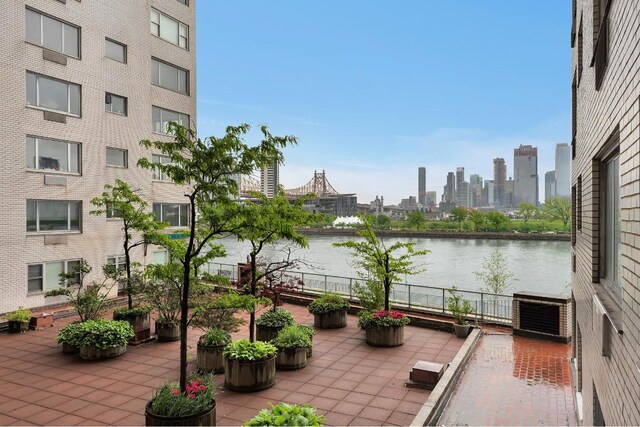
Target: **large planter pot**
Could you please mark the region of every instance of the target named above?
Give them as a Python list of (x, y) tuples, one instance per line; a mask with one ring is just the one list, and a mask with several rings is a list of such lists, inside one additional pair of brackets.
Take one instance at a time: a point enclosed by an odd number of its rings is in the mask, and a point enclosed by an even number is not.
[(113, 347), (105, 349), (99, 349), (92, 346), (80, 346), (79, 354), (82, 359), (89, 360), (96, 360), (113, 358), (121, 355), (126, 352), (126, 345), (123, 346)]
[(454, 327), (456, 336), (459, 338), (466, 338), (469, 334), (473, 326), (469, 325), (465, 325), (455, 324), (454, 322)]
[(284, 327), (272, 327), (266, 326), (256, 325), (256, 339), (260, 341), (264, 341), (265, 342), (270, 341), (276, 338), (278, 334)]
[(388, 326), (367, 328), (365, 331), (366, 333), (366, 343), (372, 346), (381, 347), (393, 347), (402, 345), (404, 341), (404, 325), (399, 326)]
[(153, 400), (150, 400), (145, 407), (145, 426), (216, 426), (216, 400), (213, 401), (211, 408), (197, 414), (177, 417), (171, 417), (156, 415), (150, 412), (151, 407)]
[(276, 355), (271, 358), (260, 361), (246, 361), (224, 358), (225, 362), (225, 387), (230, 390), (238, 392), (250, 392), (263, 390), (271, 387), (275, 384), (276, 378)]
[(170, 342), (179, 340), (181, 336), (179, 324), (177, 323), (161, 323), (157, 321), (155, 323), (155, 328), (157, 336), (157, 340), (160, 342)]
[(303, 347), (298, 348), (284, 349), (279, 349), (276, 359), (276, 368), (283, 370), (296, 370), (304, 368), (307, 364), (307, 349)]
[(10, 321), (12, 320), (8, 321), (8, 332), (11, 333), (22, 333), (27, 331), (29, 326), (29, 321), (24, 322), (16, 321)]
[(320, 314), (314, 314), (314, 327), (322, 329), (331, 329), (342, 328), (347, 326), (347, 308), (345, 308), (328, 312)]
[(138, 344), (150, 340), (151, 336), (151, 329), (150, 327), (151, 315), (152, 314), (148, 313), (141, 314), (132, 316), (125, 316), (119, 317), (114, 314), (114, 320), (125, 320), (130, 323), (135, 333), (134, 337), (130, 338), (129, 341), (130, 344)]
[(220, 374), (224, 372), (224, 362), (223, 351), (226, 346), (204, 346), (198, 343), (197, 348), (197, 366), (199, 370), (206, 372), (211, 372), (215, 374)]
[(308, 358), (312, 357), (313, 345), (313, 336), (310, 336), (311, 344), (311, 345), (307, 350), (307, 358)]
[(75, 354), (79, 353), (79, 347), (68, 343), (62, 343), (62, 350), (63, 354)]

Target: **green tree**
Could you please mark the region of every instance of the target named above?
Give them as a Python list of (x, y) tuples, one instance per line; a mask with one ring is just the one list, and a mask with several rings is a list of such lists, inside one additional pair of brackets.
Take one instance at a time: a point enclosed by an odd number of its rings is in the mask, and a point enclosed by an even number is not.
[(416, 210), (410, 212), (407, 216), (407, 222), (409, 228), (414, 228), (417, 230), (423, 229), (427, 223), (424, 213), (420, 211)]
[(514, 274), (511, 273), (507, 266), (506, 259), (501, 251), (496, 248), (489, 257), (483, 257), (482, 270), (474, 272), (477, 280), (482, 283), (481, 291), (494, 294), (503, 294), (509, 290), (511, 286), (516, 280)]
[(105, 185), (105, 190), (100, 197), (96, 197), (91, 200), (91, 204), (97, 208), (89, 213), (98, 216), (102, 215), (113, 218), (119, 218), (122, 222), (123, 244), (122, 244), (125, 260), (125, 272), (124, 285), (129, 309), (133, 308), (133, 294), (141, 279), (141, 273), (132, 271), (133, 264), (131, 258), (131, 250), (155, 239), (160, 231), (166, 227), (166, 223), (156, 221), (154, 214), (148, 211), (148, 204), (140, 195), (138, 190), (132, 190), (126, 182), (117, 179), (114, 185)]
[(466, 208), (460, 207), (453, 207), (450, 214), (452, 220), (456, 221), (458, 224), (458, 230), (460, 230), (463, 222), (468, 218), (469, 212)]
[(284, 161), (281, 149), (298, 141), (292, 136), (277, 137), (272, 135), (266, 126), (261, 127), (262, 139), (259, 145), (251, 147), (245, 144), (243, 138), (249, 130), (249, 125), (229, 126), (222, 137), (197, 138), (195, 132), (171, 121), (168, 125), (168, 133), (174, 136), (174, 141), (158, 141), (144, 140), (140, 142), (141, 146), (168, 156), (171, 163), (153, 163), (148, 157), (138, 160), (138, 166), (151, 170), (158, 170), (176, 184), (181, 186), (187, 199), (187, 226), (183, 233), (187, 241), (179, 243), (166, 238), (158, 242), (168, 248), (171, 254), (183, 267), (183, 281), (181, 289), (180, 342), (180, 390), (185, 393), (187, 377), (187, 337), (189, 298), (192, 277), (198, 277), (194, 272), (209, 258), (217, 254), (213, 240), (236, 231), (238, 222), (234, 220), (238, 210), (238, 185), (234, 177), (252, 173), (256, 170)]
[[(350, 241), (332, 244), (336, 247), (345, 247), (352, 251), (356, 266), (361, 268), (359, 274), (364, 278), (368, 278), (370, 274), (375, 278), (374, 283), (381, 283), (384, 287), (384, 309), (389, 311), (389, 300), (393, 282), (401, 280), (402, 275), (413, 275), (420, 272), (413, 267), (413, 258), (431, 253), (427, 250), (415, 250), (415, 243), (411, 242), (403, 243), (397, 242), (388, 247), (376, 235), (369, 221), (364, 221), (364, 225), (358, 234), (363, 237), (365, 241)], [(398, 251), (405, 251), (399, 255), (393, 255)]]
[(538, 209), (536, 206), (530, 203), (522, 202), (524, 203), (520, 203), (519, 207), (519, 211), (520, 215), (522, 218), (524, 223), (526, 224), (528, 220), (537, 215)]
[(562, 221), (565, 228), (571, 217), (571, 204), (569, 199), (565, 197), (551, 197), (545, 201), (544, 211), (548, 216), (552, 219)]
[(487, 221), (493, 225), (496, 232), (498, 231), (500, 226), (509, 222), (509, 218), (504, 214), (500, 212), (496, 211), (492, 211), (488, 213), (487, 213), (485, 217)]
[(468, 218), (474, 225), (474, 230), (479, 231), (481, 228), (485, 221), (485, 215), (480, 211), (476, 209), (474, 209), (469, 212)]
[(377, 228), (386, 229), (391, 227), (391, 220), (388, 216), (381, 214), (375, 217), (375, 224)]

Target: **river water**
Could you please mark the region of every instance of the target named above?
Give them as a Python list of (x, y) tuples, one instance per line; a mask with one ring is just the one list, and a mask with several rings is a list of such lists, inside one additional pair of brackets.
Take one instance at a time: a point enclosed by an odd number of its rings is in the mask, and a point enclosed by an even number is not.
[[(517, 279), (507, 293), (522, 291), (529, 291), (556, 294), (569, 293), (570, 273), (570, 242), (507, 240), (406, 238), (388, 238), (384, 241), (389, 245), (396, 241), (415, 242), (415, 249), (430, 249), (430, 254), (417, 258), (415, 264), (417, 268), (423, 270), (416, 275), (403, 278), (406, 283), (448, 288), (454, 285), (463, 290), (480, 291), (483, 284), (477, 282), (474, 272), (482, 269), (483, 258), (488, 257), (496, 247), (502, 251), (507, 261), (508, 268)], [(349, 249), (332, 247), (333, 242), (343, 242), (356, 238), (340, 236), (309, 236), (309, 248), (295, 250), (295, 257), (303, 259), (314, 268), (300, 267), (301, 271), (338, 276), (357, 277)], [(245, 260), (251, 244), (228, 238), (217, 241), (225, 245), (228, 257), (215, 259), (214, 262), (234, 264)], [(263, 249), (262, 254), (269, 259), (283, 258), (282, 243)]]

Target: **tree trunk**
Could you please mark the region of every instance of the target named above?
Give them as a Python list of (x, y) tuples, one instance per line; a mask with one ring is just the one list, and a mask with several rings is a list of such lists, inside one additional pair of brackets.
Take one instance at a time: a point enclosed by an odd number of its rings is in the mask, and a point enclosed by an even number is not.
[(387, 252), (385, 255), (385, 276), (384, 280), (385, 296), (385, 311), (388, 311), (389, 309), (390, 289), (391, 285), (389, 277), (389, 255)]
[(126, 288), (125, 288), (127, 295), (128, 307), (130, 310), (133, 306), (132, 301), (131, 278), (131, 266), (129, 242), (128, 233), (128, 227), (125, 223), (124, 230), (125, 234), (125, 238), (123, 246), (125, 254), (126, 282)]
[[(256, 295), (257, 288), (256, 271), (256, 256), (254, 252), (250, 253), (251, 261), (251, 294), (254, 298)], [(255, 304), (250, 312), (249, 331), (249, 338), (250, 342), (255, 342)]]
[(181, 334), (180, 339), (180, 389), (183, 393), (186, 391), (187, 369), (187, 337), (188, 315), (188, 302), (190, 279), (190, 258), (187, 254), (185, 258), (182, 295), (181, 308), (180, 330)]

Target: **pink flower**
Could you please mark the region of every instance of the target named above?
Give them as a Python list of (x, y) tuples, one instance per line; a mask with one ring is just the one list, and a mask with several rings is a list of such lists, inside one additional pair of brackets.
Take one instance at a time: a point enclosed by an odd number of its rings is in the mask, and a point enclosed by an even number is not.
[(177, 389), (173, 389), (169, 392), (174, 395), (179, 395), (180, 393), (181, 392)]
[(199, 388), (200, 391), (203, 391), (207, 388), (203, 385), (200, 385)]
[(195, 394), (191, 393), (187, 395), (189, 396), (188, 397), (192, 399), (196, 397)]

